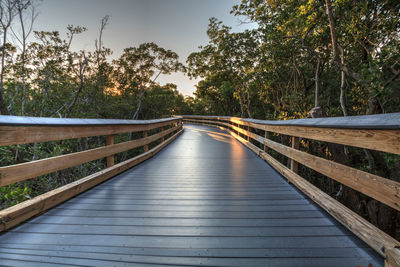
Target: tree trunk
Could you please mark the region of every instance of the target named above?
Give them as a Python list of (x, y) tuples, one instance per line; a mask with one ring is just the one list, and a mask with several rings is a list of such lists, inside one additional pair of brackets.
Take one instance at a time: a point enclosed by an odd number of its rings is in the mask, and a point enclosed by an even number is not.
[(26, 90), (25, 71), (25, 60), (26, 44), (26, 40), (27, 36), (25, 30), (24, 22), (23, 17), (23, 9), (21, 6), (21, 10), (19, 7), (18, 10), (19, 16), (22, 33), (22, 49), (21, 60), (22, 58), (21, 66), (22, 86), (21, 112), (21, 116), (24, 116), (25, 112), (26, 94)]
[(78, 89), (72, 101), (69, 106), (65, 115), (65, 118), (69, 118), (74, 107), (81, 92), (83, 88), (84, 82), (84, 72), (86, 61), (85, 63), (85, 59), (84, 62), (81, 62), (80, 65), (79, 80), (80, 78)]
[(337, 61), (338, 59), (338, 46), (336, 28), (335, 21), (332, 10), (331, 1), (329, 0), (325, 0), (326, 6), (326, 12), (328, 16), (329, 20), (329, 24), (331, 37), (331, 41), (333, 53), (333, 61)]
[(243, 101), (242, 96), (240, 93), (240, 90), (239, 92), (239, 100), (241, 112), (241, 118), (244, 118), (244, 105)]
[[(340, 103), (343, 114), (343, 116), (347, 116), (346, 106), (345, 101), (345, 94), (346, 96), (345, 87), (345, 73), (342, 69), (341, 73), (341, 77), (340, 94)], [(344, 64), (344, 50), (342, 49), (340, 49), (341, 55), (341, 63)]]
[(248, 118), (252, 118), (250, 104), (251, 106), (250, 93), (248, 89), (246, 89), (246, 94), (247, 92), (246, 97), (247, 97), (246, 106), (247, 110)]
[(320, 73), (321, 59), (322, 58), (318, 57), (317, 65), (315, 73), (315, 100), (314, 107), (319, 107), (319, 77)]
[(5, 55), (5, 50), (6, 44), (7, 38), (6, 40), (7, 34), (7, 29), (4, 29), (3, 36), (2, 56), (1, 61), (0, 83), (0, 112), (4, 115), (8, 115), (10, 114), (6, 106), (4, 99), (4, 75)]
[(137, 107), (135, 112), (133, 116), (132, 115), (132, 120), (137, 120), (140, 112), (141, 106), (143, 99), (145, 91), (146, 90), (142, 87), (141, 87), (139, 95)]

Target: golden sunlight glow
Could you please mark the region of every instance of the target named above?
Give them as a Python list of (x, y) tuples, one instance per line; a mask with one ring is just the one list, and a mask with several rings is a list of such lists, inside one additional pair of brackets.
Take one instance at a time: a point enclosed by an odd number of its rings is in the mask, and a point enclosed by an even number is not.
[(120, 95), (123, 93), (117, 88), (106, 88), (105, 87), (104, 92), (112, 95)]

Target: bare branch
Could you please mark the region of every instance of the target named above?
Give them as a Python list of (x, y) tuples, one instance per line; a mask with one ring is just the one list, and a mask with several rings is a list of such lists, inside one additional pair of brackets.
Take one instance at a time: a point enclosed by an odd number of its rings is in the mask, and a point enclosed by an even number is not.
[(4, 72), (6, 52), (7, 32), (10, 26), (15, 15), (15, 8), (18, 1), (9, 0), (5, 0), (0, 2), (0, 21), (1, 31), (3, 35), (3, 39), (1, 53), (1, 61), (0, 84), (0, 112), (5, 115), (9, 115), (9, 112), (6, 106), (4, 99)]

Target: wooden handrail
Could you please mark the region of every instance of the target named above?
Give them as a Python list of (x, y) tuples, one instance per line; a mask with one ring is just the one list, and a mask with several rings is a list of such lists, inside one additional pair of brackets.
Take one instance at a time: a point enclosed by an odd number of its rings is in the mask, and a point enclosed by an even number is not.
[(131, 149), (144, 146), (147, 153), (148, 149), (148, 144), (153, 142), (178, 129), (180, 127), (172, 127), (166, 131), (155, 134), (148, 137), (138, 139), (88, 150), (39, 160), (4, 167), (0, 167), (0, 186), (11, 184), (33, 178), (60, 170), (75, 166), (98, 159), (111, 156)]
[(85, 125), (65, 125), (31, 126), (18, 125), (14, 126), (0, 124), (0, 146), (14, 145), (21, 144), (62, 140), (80, 138), (84, 137), (113, 135), (117, 134), (133, 132), (138, 132), (148, 130), (157, 129), (163, 126), (170, 125), (175, 119), (166, 121), (164, 120), (155, 120), (152, 122), (140, 124), (124, 125), (91, 125), (93, 126)]
[[(8, 116), (0, 116), (0, 146), (62, 140), (102, 135), (106, 136), (106, 146), (97, 148), (33, 161), (4, 167), (0, 167), (0, 186), (8, 185), (85, 163), (102, 158), (107, 158), (107, 168), (101, 171), (59, 188), (4, 210), (0, 211), (0, 232), (16, 225), (23, 221), (44, 211), (122, 172), (151, 157), (172, 141), (183, 131), (182, 122), (182, 117), (154, 120), (139, 121), (117, 120), (73, 119), (37, 118)], [(115, 165), (114, 164), (114, 155), (138, 147), (143, 147), (144, 153)], [(115, 144), (113, 135), (130, 132), (142, 132), (143, 138)], [(148, 145), (157, 141), (162, 142), (150, 150)], [(148, 130), (159, 129), (157, 133), (148, 136)], [(169, 129), (164, 130), (167, 125)]]
[[(273, 122), (232, 117), (183, 115), (184, 122), (207, 125), (221, 128), (225, 130), (256, 153), (307, 195), (350, 230), (382, 255), (386, 256), (384, 251), (398, 247), (400, 243), (385, 233), (308, 182), (297, 174), (297, 164), (299, 163), (379, 201), (395, 209), (400, 211), (400, 183), (310, 154), (299, 150), (296, 143), (298, 137), (376, 150), (400, 155), (400, 113), (381, 115), (351, 117), (328, 119), (328, 122), (324, 122), (325, 119), (308, 119)], [(269, 139), (271, 133), (289, 135), (292, 140), (292, 147), (281, 144)], [(291, 159), (291, 168), (286, 167), (267, 153), (269, 148)], [(266, 132), (264, 137), (250, 131), (248, 127)], [(257, 147), (249, 140), (254, 140), (262, 145), (263, 149)], [(356, 123), (352, 126), (348, 121)]]
[[(395, 113), (391, 114), (332, 118), (316, 119), (304, 119), (280, 121), (265, 121), (239, 118), (235, 117), (201, 116), (183, 116), (186, 120), (190, 119), (213, 123), (218, 122), (233, 123), (244, 126), (248, 126), (259, 130), (292, 136), (334, 143), (381, 151), (396, 154), (400, 154), (400, 113)], [(354, 123), (353, 129), (349, 123), (350, 122)], [(324, 122), (324, 120), (325, 120), (331, 123)]]

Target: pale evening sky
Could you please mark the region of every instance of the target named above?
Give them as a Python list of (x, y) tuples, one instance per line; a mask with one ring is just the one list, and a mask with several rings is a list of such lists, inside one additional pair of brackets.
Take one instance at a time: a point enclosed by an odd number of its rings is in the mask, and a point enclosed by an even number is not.
[[(114, 52), (111, 58), (119, 58), (124, 48), (138, 45), (145, 42), (156, 42), (159, 46), (175, 51), (179, 56), (182, 63), (186, 63), (186, 58), (190, 53), (198, 50), (198, 46), (205, 45), (208, 41), (206, 30), (210, 17), (216, 17), (227, 25), (232, 27), (234, 31), (241, 31), (252, 26), (247, 24), (241, 24), (238, 18), (229, 13), (233, 5), (240, 3), (240, 0), (112, 0), (41, 0), (38, 7), (39, 14), (34, 26), (34, 30), (59, 31), (65, 36), (66, 28), (68, 24), (83, 26), (89, 29), (82, 34), (78, 35), (74, 41), (72, 49), (77, 50), (81, 49), (94, 50), (94, 41), (98, 36), (100, 20), (104, 15), (110, 15), (110, 20), (103, 37), (103, 44)], [(195, 90), (196, 80), (191, 80), (182, 73), (173, 73), (175, 74), (160, 77), (158, 81), (162, 84), (170, 82), (177, 84), (179, 91), (185, 95), (191, 95)]]

